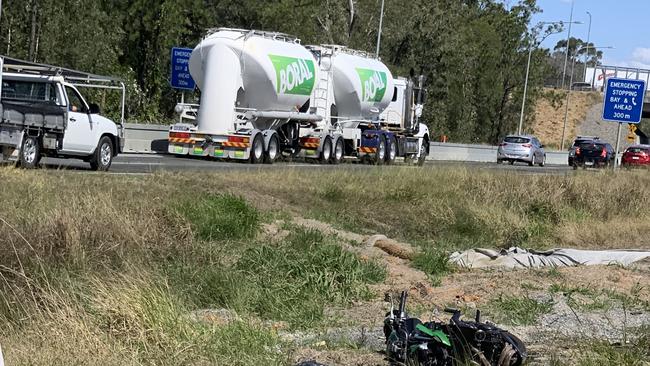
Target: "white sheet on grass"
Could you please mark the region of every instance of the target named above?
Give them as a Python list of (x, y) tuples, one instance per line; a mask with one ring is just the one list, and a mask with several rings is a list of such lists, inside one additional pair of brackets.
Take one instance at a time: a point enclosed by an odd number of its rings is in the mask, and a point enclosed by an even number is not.
[(511, 269), (572, 266), (587, 265), (601, 265), (618, 264), (626, 266), (650, 257), (650, 251), (630, 250), (610, 250), (598, 251), (567, 249), (554, 249), (546, 251), (538, 251), (513, 247), (507, 250), (498, 251), (478, 248), (454, 253), (450, 256), (450, 261), (462, 267), (469, 268), (504, 268)]

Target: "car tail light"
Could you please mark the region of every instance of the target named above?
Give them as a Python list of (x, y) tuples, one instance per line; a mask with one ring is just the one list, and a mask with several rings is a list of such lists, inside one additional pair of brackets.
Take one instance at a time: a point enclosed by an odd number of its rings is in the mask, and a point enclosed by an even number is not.
[(507, 143), (503, 143), (499, 144), (499, 147), (504, 147), (508, 145)]
[(532, 144), (523, 144), (523, 147), (530, 148), (532, 147)]
[(607, 152), (605, 148), (604, 147), (600, 155), (600, 156), (604, 158), (607, 156)]
[(576, 147), (575, 154), (578, 155), (581, 153), (581, 149), (578, 147), (577, 149)]

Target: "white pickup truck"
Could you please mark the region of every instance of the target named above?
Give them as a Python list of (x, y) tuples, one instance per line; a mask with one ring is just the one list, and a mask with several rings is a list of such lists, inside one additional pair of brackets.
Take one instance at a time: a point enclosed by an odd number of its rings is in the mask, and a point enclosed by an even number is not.
[(93, 170), (105, 171), (109, 169), (114, 157), (123, 150), (123, 131), (122, 124), (118, 124), (100, 115), (99, 105), (87, 102), (76, 87), (86, 87), (117, 89), (121, 88), (102, 85), (97, 82), (111, 79), (83, 78), (78, 75), (66, 77), (64, 72), (47, 73), (42, 72), (45, 65), (30, 66), (25, 64), (9, 65), (5, 63), (2, 69), (1, 79), (0, 120), (0, 160), (16, 160), (23, 168), (36, 168), (42, 156), (61, 158), (77, 158), (88, 162)]

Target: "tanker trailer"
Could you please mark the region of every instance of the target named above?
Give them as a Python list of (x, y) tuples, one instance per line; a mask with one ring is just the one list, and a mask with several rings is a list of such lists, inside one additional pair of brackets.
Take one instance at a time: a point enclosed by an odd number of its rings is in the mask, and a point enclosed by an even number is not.
[[(326, 151), (331, 150), (332, 161), (337, 162), (344, 156), (352, 156), (375, 164), (394, 163), (397, 157), (404, 157), (406, 161), (415, 160), (422, 164), (429, 151), (429, 134), (427, 126), (419, 122), (423, 105), (423, 78), (418, 78), (418, 84), (412, 79), (394, 79), (389, 69), (378, 59), (362, 51), (352, 50), (342, 46), (324, 45), (308, 47), (319, 61), (320, 76), (311, 100), (312, 110), (324, 119), (312, 124), (313, 128), (300, 128), (300, 142), (302, 155), (306, 157), (326, 155)], [(320, 154), (310, 153), (309, 147), (320, 146)]]
[(180, 123), (171, 126), (169, 134), (169, 152), (173, 154), (243, 160), (253, 163), (273, 163), (284, 150), (296, 148), (298, 141), (297, 123), (318, 123), (323, 117), (308, 112), (309, 100), (319, 75), (319, 68), (311, 52), (301, 45), (299, 39), (282, 34), (247, 30), (221, 28), (211, 31), (193, 51), (190, 59), (189, 70), (201, 92), (200, 105), (178, 104), (175, 110), (181, 114), (181, 119), (188, 119), (195, 123)]

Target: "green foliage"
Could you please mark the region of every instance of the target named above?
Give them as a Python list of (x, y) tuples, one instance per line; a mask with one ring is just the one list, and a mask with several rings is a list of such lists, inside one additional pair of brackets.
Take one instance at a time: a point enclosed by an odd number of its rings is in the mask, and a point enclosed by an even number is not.
[[(386, 274), (384, 269), (373, 262), (361, 260), (318, 231), (293, 228), (291, 234), (281, 242), (272, 244), (256, 243), (237, 254), (233, 264), (193, 262), (191, 256), (185, 260), (171, 260), (166, 271), (178, 289), (184, 289), (184, 297), (196, 307), (225, 307), (244, 313), (253, 313), (265, 319), (286, 321), (295, 326), (312, 325), (322, 319), (325, 305), (345, 304), (357, 299), (369, 299), (370, 293), (365, 284), (382, 282)], [(229, 248), (231, 252), (237, 252), (237, 248)]]
[(453, 268), (449, 261), (449, 256), (447, 252), (442, 250), (429, 247), (425, 247), (422, 251), (418, 253), (412, 262), (412, 266), (426, 273), (435, 285), (438, 285), (443, 277), (451, 272)]
[(581, 350), (578, 361), (573, 364), (583, 366), (610, 365), (619, 366), (645, 366), (650, 358), (650, 327), (643, 327), (630, 332), (638, 337), (627, 344), (621, 345), (610, 344), (602, 341), (595, 341), (588, 344), (584, 344)]
[(196, 231), (197, 237), (205, 241), (241, 239), (254, 237), (259, 229), (260, 216), (257, 210), (249, 205), (243, 198), (230, 195), (208, 195), (203, 197), (188, 199), (176, 205), (177, 210), (181, 215), (185, 216), (192, 225), (193, 230)]
[[(5, 0), (0, 36), (0, 50), (11, 56), (73, 68), (95, 73), (115, 75), (125, 80), (128, 88), (127, 119), (140, 122), (170, 123), (173, 118), (173, 108), (180, 95), (169, 87), (170, 49), (174, 46), (195, 47), (208, 28), (229, 27), (275, 31), (296, 35), (305, 44), (339, 44), (375, 53), (380, 3), (375, 0), (331, 0), (317, 1), (295, 0), (266, 1), (254, 0), (216, 0), (208, 3), (198, 0), (119, 1), (115, 0), (70, 0), (62, 3), (54, 0)], [(510, 6), (498, 1), (415, 0), (407, 2), (386, 1), (380, 56), (396, 76), (406, 76), (411, 68), (426, 75), (429, 98), (424, 120), (432, 129), (435, 139), (442, 134), (449, 135), (452, 141), (470, 141), (493, 142), (514, 129), (519, 112), (530, 34), (528, 25), (532, 15), (538, 11), (534, 0), (522, 0)], [(543, 64), (535, 61), (531, 70), (529, 98), (533, 101), (542, 82)], [(115, 110), (119, 100), (100, 96), (98, 101), (106, 102), (105, 110)], [(196, 102), (198, 94), (188, 96)]]

